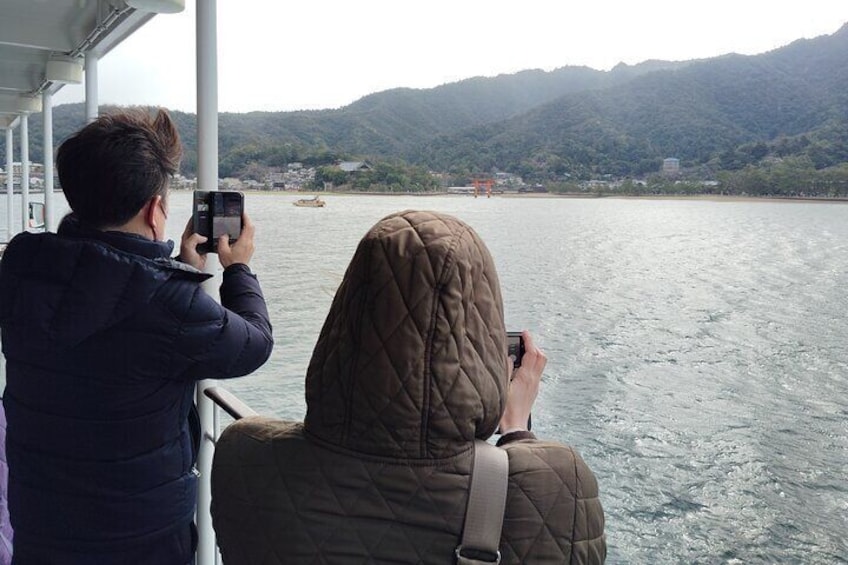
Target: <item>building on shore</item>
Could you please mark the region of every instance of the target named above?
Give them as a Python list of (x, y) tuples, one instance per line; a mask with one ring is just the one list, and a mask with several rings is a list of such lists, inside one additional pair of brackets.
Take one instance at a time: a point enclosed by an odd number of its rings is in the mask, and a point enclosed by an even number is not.
[(675, 175), (679, 174), (680, 170), (680, 163), (679, 159), (675, 158), (664, 158), (662, 165), (662, 174), (667, 175)]

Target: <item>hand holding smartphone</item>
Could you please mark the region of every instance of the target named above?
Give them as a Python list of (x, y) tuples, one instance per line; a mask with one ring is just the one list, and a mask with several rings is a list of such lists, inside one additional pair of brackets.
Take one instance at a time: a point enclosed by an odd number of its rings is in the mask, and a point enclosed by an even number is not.
[(193, 226), (195, 232), (206, 237), (207, 241), (197, 246), (198, 253), (217, 253), (218, 241), (221, 236), (228, 235), (230, 244), (236, 242), (241, 233), (243, 227), (242, 220), (244, 209), (244, 193), (233, 191), (195, 191), (193, 199)]
[(506, 335), (507, 341), (507, 354), (513, 359), (513, 365), (510, 377), (510, 386), (505, 409), (497, 433), (501, 434), (518, 429), (530, 430), (532, 426), (531, 408), (537, 394), (541, 373), (544, 367), (544, 358), (541, 367), (535, 366), (539, 356), (545, 357), (533, 344), (532, 338), (527, 334), (533, 354), (529, 359), (530, 365), (521, 369), (527, 347), (525, 341), (524, 332), (508, 331)]
[(520, 367), (522, 358), (525, 352), (525, 347), (522, 332), (518, 331), (507, 331), (507, 354), (513, 358), (513, 369)]

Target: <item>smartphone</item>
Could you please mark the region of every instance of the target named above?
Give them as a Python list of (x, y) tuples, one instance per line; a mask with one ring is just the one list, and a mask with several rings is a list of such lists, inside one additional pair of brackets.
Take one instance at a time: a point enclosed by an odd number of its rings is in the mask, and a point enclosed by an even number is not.
[[(508, 354), (514, 357), (514, 365), (513, 369), (520, 367), (523, 356), (525, 352), (525, 346), (522, 332), (518, 331), (507, 331), (507, 350)], [(530, 431), (532, 426), (532, 415), (528, 415), (527, 430)], [(500, 429), (495, 432), (500, 434)]]
[(525, 346), (522, 334), (520, 331), (507, 331), (507, 353), (514, 357), (514, 368), (520, 367), (522, 358), (525, 352)]
[(207, 241), (196, 248), (199, 253), (217, 253), (218, 239), (223, 235), (228, 235), (230, 244), (234, 243), (241, 234), (242, 226), (242, 217), (244, 210), (244, 194), (236, 191), (195, 191), (193, 201), (193, 224), (194, 232), (207, 237)]

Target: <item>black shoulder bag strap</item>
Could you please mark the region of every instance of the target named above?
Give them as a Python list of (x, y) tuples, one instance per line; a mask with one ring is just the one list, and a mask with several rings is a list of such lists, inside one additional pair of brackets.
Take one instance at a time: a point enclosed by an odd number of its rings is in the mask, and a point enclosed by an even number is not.
[(471, 480), (471, 484), (461, 542), (455, 552), (457, 565), (471, 565), (496, 564), (500, 562), (499, 545), (503, 522), (507, 491), (509, 462), (507, 452), (482, 440), (475, 440), (474, 459)]

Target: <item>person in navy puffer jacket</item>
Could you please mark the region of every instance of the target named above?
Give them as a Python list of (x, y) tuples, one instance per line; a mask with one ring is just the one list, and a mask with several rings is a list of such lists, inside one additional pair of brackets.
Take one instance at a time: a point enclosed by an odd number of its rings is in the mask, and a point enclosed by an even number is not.
[(10, 565), (12, 556), (12, 548), (13, 532), (10, 524), (7, 500), (8, 468), (6, 463), (5, 448), (6, 422), (5, 413), (0, 403), (0, 565)]
[(196, 381), (207, 378), (228, 378), (250, 374), (267, 360), (274, 344), (267, 309), (258, 281), (248, 266), (254, 250), (254, 228), (246, 214), (242, 234), (231, 246), (225, 235), (219, 242), (219, 260), (224, 269), (219, 304), (202, 289), (204, 258), (195, 247), (206, 239), (185, 227), (178, 259), (171, 259), (173, 243), (164, 241), (170, 177), (178, 171), (181, 149), (178, 132), (167, 113), (136, 109), (99, 117), (63, 143), (57, 153), (57, 171), (72, 213), (61, 222), (58, 233), (20, 234), (9, 243), (0, 264), (0, 326), (8, 380), (3, 399), (7, 419), (8, 501), (14, 536), (14, 564), (131, 564), (184, 565), (193, 561), (196, 539), (193, 521), (196, 503), (198, 426), (193, 400)]

